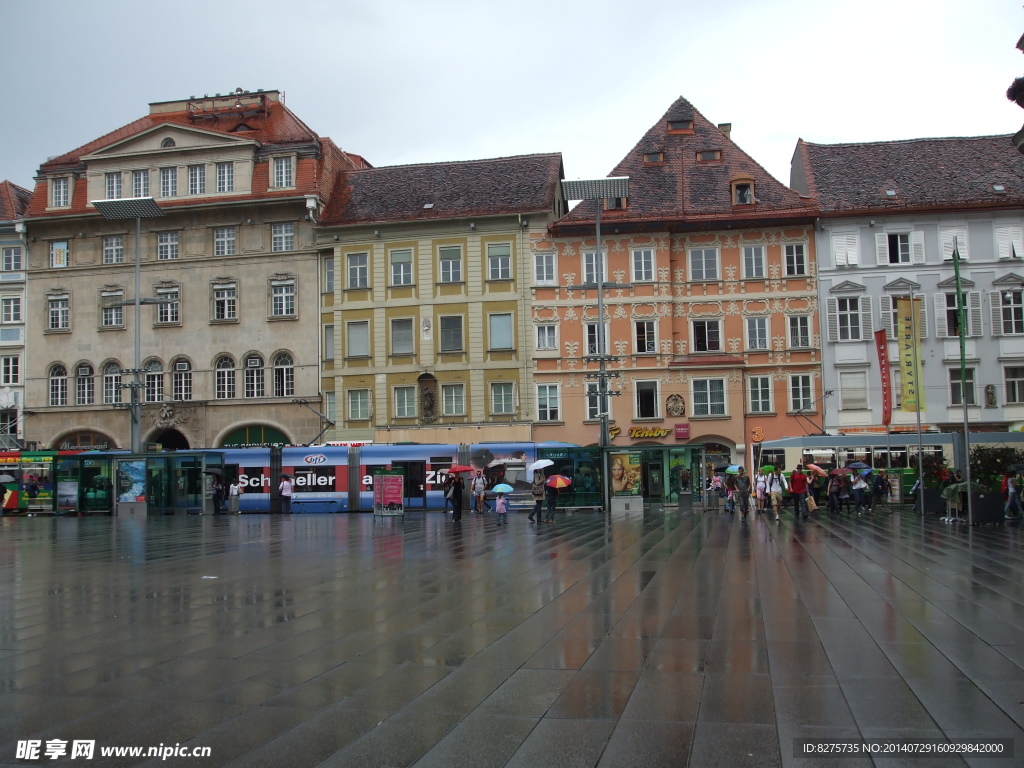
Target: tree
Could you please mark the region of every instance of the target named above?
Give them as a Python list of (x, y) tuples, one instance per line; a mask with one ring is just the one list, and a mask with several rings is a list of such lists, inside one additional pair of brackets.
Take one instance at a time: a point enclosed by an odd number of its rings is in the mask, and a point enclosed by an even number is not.
[(1006, 470), (1010, 465), (1024, 463), (1024, 450), (1002, 445), (996, 446), (972, 446), (970, 453), (970, 472), (972, 481), (988, 487), (993, 490), (998, 490)]

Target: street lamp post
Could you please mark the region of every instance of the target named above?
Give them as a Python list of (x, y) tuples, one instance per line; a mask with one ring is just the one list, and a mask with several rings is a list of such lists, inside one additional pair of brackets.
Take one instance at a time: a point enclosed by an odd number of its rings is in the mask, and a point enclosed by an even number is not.
[(602, 501), (606, 511), (610, 511), (610, 493), (608, 459), (608, 450), (610, 442), (609, 429), (609, 398), (608, 380), (612, 375), (607, 370), (607, 363), (611, 360), (607, 353), (605, 334), (603, 297), (605, 288), (630, 287), (629, 285), (605, 282), (604, 261), (601, 242), (600, 213), (605, 199), (627, 199), (629, 177), (613, 177), (604, 179), (566, 181), (562, 182), (563, 195), (566, 200), (595, 200), (596, 259), (594, 282), (566, 287), (570, 289), (580, 289), (595, 288), (597, 292), (598, 325), (597, 330), (597, 355), (587, 355), (590, 360), (596, 359), (599, 365), (598, 378), (598, 402), (600, 425), (599, 443), (602, 471)]
[(122, 374), (132, 373), (132, 382), (129, 386), (130, 394), (129, 408), (131, 420), (131, 452), (142, 453), (141, 428), (142, 390), (143, 386), (141, 374), (141, 304), (158, 303), (157, 299), (142, 299), (141, 294), (141, 222), (142, 218), (155, 218), (164, 216), (163, 212), (151, 197), (91, 201), (91, 204), (108, 220), (135, 219), (135, 237), (134, 296), (133, 300), (122, 305), (134, 305), (134, 367), (130, 370), (121, 370)]

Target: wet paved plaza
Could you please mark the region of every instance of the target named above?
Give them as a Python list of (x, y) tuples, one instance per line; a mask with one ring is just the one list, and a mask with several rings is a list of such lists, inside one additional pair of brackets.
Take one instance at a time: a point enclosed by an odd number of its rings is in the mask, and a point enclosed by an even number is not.
[[(904, 512), (879, 517), (743, 523), (727, 513), (682, 513), (559, 514), (557, 524), (537, 526), (516, 514), (505, 528), (470, 513), (458, 528), (439, 511), (382, 519), (366, 515), (121, 518), (0, 518), (0, 765), (381, 766), (567, 767), (696, 766), (1024, 765), (1024, 548), (1019, 527), (964, 529)], [(1016, 758), (797, 758), (792, 741), (798, 739), (995, 737), (1015, 739)], [(96, 740), (94, 759), (18, 760), (18, 740)], [(100, 746), (209, 746), (209, 758), (103, 758)]]

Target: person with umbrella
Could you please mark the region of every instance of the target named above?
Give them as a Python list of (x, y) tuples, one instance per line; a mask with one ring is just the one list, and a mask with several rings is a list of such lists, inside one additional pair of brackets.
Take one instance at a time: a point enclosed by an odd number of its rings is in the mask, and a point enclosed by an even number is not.
[(567, 477), (560, 475), (554, 475), (546, 480), (547, 504), (547, 513), (544, 522), (549, 523), (555, 523), (554, 517), (558, 494), (560, 488), (568, 487), (572, 482)]
[(858, 516), (862, 514), (862, 507), (865, 506), (865, 495), (868, 489), (867, 483), (865, 479), (866, 473), (857, 473), (851, 487), (854, 501), (855, 512)]
[(502, 483), (495, 486), (493, 490), (497, 494), (494, 507), (496, 514), (496, 521), (497, 525), (507, 525), (508, 500), (504, 494), (513, 492), (512, 486), (506, 483)]
[(542, 518), (542, 507), (545, 493), (544, 476), (542, 469), (534, 469), (531, 489), (531, 493), (534, 503), (533, 511), (529, 514), (528, 519), (531, 522), (541, 522)]
[(461, 473), (452, 473), (452, 479), (450, 492), (453, 510), (453, 514), (452, 518), (453, 522), (461, 522), (465, 487), (465, 483), (462, 477)]

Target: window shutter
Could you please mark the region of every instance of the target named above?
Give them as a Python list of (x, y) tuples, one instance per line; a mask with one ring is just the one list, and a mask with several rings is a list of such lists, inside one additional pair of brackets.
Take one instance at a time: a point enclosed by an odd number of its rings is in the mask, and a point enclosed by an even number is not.
[(1007, 259), (1011, 258), (1012, 252), (1012, 248), (1010, 240), (1010, 228), (1004, 227), (998, 227), (995, 232), (996, 236), (996, 245), (997, 257), (1000, 259)]
[(855, 265), (859, 264), (859, 239), (857, 234), (854, 233), (846, 235), (847, 246), (846, 244), (846, 251), (847, 263), (851, 265)]
[(1001, 305), (1002, 299), (1000, 291), (990, 291), (990, 306), (993, 336), (998, 336), (1002, 335), (1002, 318)]
[(870, 296), (865, 295), (861, 297), (859, 302), (860, 308), (861, 330), (861, 340), (867, 341), (871, 341), (873, 332), (872, 311), (872, 302)]
[(826, 298), (827, 326), (827, 333), (829, 342), (836, 342), (838, 339), (838, 300), (835, 298)]
[(924, 233), (921, 231), (913, 231), (911, 234), (911, 252), (913, 264), (925, 264), (925, 258)]
[(895, 329), (893, 325), (893, 297), (886, 295), (880, 296), (880, 311), (881, 315), (880, 322), (881, 328), (886, 331), (886, 338), (890, 340), (895, 340)]
[(1020, 227), (1010, 227), (1009, 230), (1010, 243), (1013, 249), (1012, 258), (1024, 258), (1024, 228)]
[(876, 247), (876, 265), (884, 265), (889, 263), (888, 242), (888, 238), (886, 234), (882, 232), (875, 233)]
[(938, 338), (944, 338), (948, 337), (948, 332), (946, 312), (946, 295), (943, 293), (937, 293), (933, 295), (936, 320), (936, 333)]
[(972, 291), (967, 294), (968, 326), (971, 337), (981, 337), (983, 333), (982, 312), (981, 293), (977, 291)]
[(836, 266), (844, 266), (847, 264), (846, 245), (846, 237), (843, 235), (832, 235), (832, 246), (834, 262)]
[(943, 260), (952, 260), (953, 255), (954, 239), (956, 242), (957, 248), (961, 259), (969, 259), (968, 251), (967, 234), (966, 228), (952, 228), (940, 230), (942, 245)]
[(927, 337), (927, 318), (926, 301), (924, 296), (921, 296), (919, 300), (919, 306), (920, 310), (918, 331), (920, 340)]

